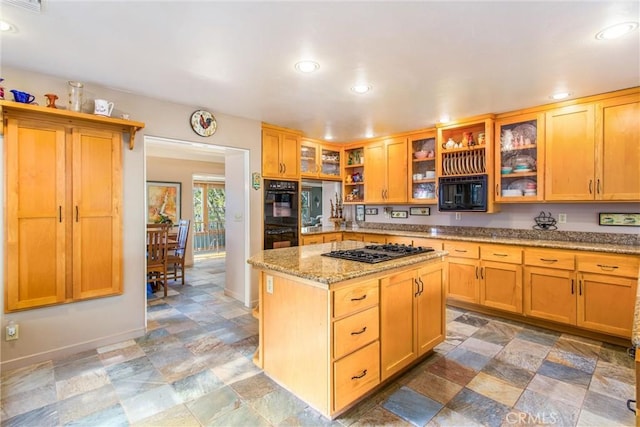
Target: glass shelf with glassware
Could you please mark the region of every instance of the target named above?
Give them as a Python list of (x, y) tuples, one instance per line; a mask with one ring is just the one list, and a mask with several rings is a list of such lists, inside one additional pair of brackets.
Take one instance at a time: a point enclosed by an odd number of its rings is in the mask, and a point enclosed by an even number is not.
[(521, 115), (497, 119), (495, 125), (496, 129), (497, 145), (495, 162), (497, 166), (495, 172), (496, 182), (495, 197), (499, 202), (538, 201), (543, 200), (543, 163), (544, 133), (544, 114), (531, 113)]
[(408, 200), (411, 203), (423, 203), (436, 202), (436, 155), (437, 151), (436, 144), (436, 129), (432, 129), (409, 135), (409, 169), (410, 171), (408, 187), (409, 191)]

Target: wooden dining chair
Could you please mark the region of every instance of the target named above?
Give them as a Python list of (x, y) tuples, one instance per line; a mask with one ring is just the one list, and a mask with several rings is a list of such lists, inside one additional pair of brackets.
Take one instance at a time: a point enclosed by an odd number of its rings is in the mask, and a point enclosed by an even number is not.
[(164, 288), (164, 295), (166, 298), (168, 289), (167, 278), (167, 256), (168, 258), (167, 244), (168, 226), (162, 227), (147, 227), (147, 282), (160, 283), (161, 281)]
[(183, 286), (185, 283), (185, 278), (184, 269), (185, 257), (190, 226), (190, 220), (181, 219), (178, 223), (178, 229), (176, 241), (174, 248), (169, 248), (169, 253), (167, 263), (170, 269), (170, 274), (175, 282), (179, 277)]

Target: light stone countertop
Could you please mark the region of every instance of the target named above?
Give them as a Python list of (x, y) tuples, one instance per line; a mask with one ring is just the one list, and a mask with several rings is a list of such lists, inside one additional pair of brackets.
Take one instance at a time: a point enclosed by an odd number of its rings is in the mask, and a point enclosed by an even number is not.
[[(634, 244), (622, 244), (591, 242), (582, 242), (577, 240), (567, 241), (558, 240), (516, 237), (511, 237), (498, 235), (477, 235), (473, 236), (451, 233), (445, 233), (434, 231), (429, 232), (371, 228), (364, 228), (337, 230), (332, 227), (318, 228), (311, 232), (303, 230), (302, 235), (306, 235), (321, 234), (333, 232), (347, 232), (388, 235), (421, 238), (427, 238), (484, 243), (518, 245), (522, 246), (587, 251), (595, 251), (615, 254), (640, 255), (640, 245)], [(491, 229), (486, 229), (488, 234), (491, 234)], [(538, 233), (530, 233), (534, 235)]]
[(436, 251), (403, 257), (387, 261), (371, 264), (355, 261), (351, 261), (322, 256), (321, 254), (336, 250), (355, 249), (365, 247), (365, 242), (345, 241), (285, 248), (265, 250), (250, 257), (247, 262), (256, 268), (284, 273), (316, 282), (320, 284), (329, 285), (351, 279), (370, 275), (401, 267), (409, 266), (432, 260), (440, 259), (448, 253), (444, 251)]

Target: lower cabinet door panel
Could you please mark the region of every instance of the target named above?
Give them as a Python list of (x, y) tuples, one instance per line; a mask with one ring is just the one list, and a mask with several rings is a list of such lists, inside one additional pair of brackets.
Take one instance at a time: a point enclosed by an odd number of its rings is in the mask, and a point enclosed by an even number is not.
[(362, 349), (334, 363), (334, 412), (338, 411), (351, 403), (379, 384), (380, 382), (380, 364), (379, 360), (380, 349), (380, 345), (379, 341), (375, 341)]

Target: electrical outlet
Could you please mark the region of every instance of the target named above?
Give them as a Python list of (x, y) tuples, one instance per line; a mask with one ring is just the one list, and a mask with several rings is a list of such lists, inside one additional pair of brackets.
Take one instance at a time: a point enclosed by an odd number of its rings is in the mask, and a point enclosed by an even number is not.
[(15, 322), (10, 322), (6, 327), (6, 338), (5, 336), (6, 341), (15, 340), (19, 339), (19, 325), (14, 323)]
[(563, 224), (567, 222), (567, 214), (561, 213), (559, 214), (558, 215), (558, 223), (559, 223)]
[(456, 212), (455, 215), (455, 219), (457, 220), (461, 220), (461, 214), (460, 212)]
[(273, 294), (274, 289), (273, 276), (267, 275), (266, 278), (266, 292), (269, 294)]

